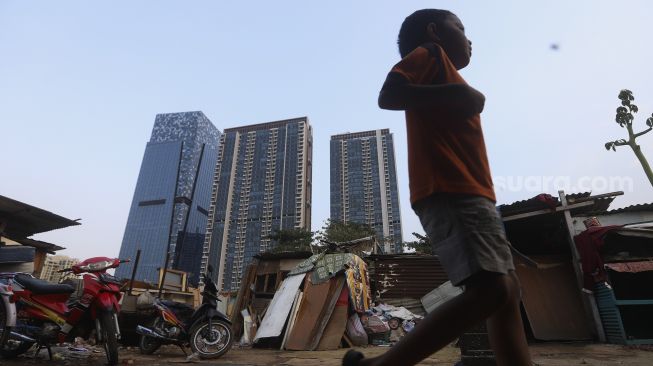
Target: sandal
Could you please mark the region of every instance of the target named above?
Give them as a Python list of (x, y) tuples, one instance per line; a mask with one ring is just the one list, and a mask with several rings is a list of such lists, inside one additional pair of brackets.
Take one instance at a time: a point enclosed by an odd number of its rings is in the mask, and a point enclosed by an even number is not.
[(342, 363), (342, 366), (358, 366), (361, 360), (364, 359), (364, 355), (362, 353), (355, 350), (351, 349), (344, 355)]

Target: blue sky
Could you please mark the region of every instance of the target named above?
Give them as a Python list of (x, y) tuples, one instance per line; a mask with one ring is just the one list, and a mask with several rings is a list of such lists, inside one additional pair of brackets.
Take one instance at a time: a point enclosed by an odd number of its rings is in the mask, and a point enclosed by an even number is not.
[[(653, 191), (633, 153), (623, 148), (614, 153), (605, 151), (603, 143), (626, 135), (613, 121), (619, 89), (631, 88), (641, 111), (634, 122), (643, 130), (645, 117), (653, 113), (650, 25), (653, 3), (646, 1), (392, 1), (109, 1), (4, 1), (0, 2), (0, 152), (3, 162), (0, 194), (55, 212), (71, 219), (82, 218), (83, 225), (35, 236), (69, 248), (61, 253), (82, 258), (97, 255), (117, 256), (142, 157), (157, 113), (202, 110), (219, 129), (307, 115), (314, 129), (314, 165), (313, 230), (319, 229), (329, 213), (328, 190), (329, 139), (332, 134), (387, 128), (395, 134), (404, 238), (422, 230), (409, 205), (404, 122), (402, 113), (379, 110), (375, 101), (388, 69), (398, 61), (395, 38), (402, 20), (414, 10), (427, 7), (448, 8), (460, 16), (474, 45), (472, 64), (461, 72), (468, 82), (486, 95), (487, 103), (482, 119), (494, 179), (511, 183), (497, 188), (499, 204), (525, 199), (543, 191), (553, 194), (564, 181), (574, 186), (592, 181), (595, 193), (603, 193), (616, 187), (604, 184), (610, 176), (628, 180), (627, 193), (615, 202), (615, 207), (653, 201)], [(653, 161), (653, 133), (639, 139), (643, 150)]]

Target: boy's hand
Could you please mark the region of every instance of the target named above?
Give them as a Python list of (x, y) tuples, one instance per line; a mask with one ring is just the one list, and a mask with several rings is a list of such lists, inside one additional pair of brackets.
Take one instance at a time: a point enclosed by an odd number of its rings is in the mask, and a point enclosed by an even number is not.
[(481, 113), (484, 109), (485, 97), (481, 92), (470, 86), (466, 84), (452, 84), (451, 86), (454, 90), (457, 95), (457, 97), (461, 99), (461, 111), (466, 117)]
[(434, 110), (450, 114), (458, 118), (468, 118), (480, 113), (484, 110), (485, 97), (482, 93), (465, 83), (455, 84), (423, 85), (410, 84), (405, 77), (397, 73), (391, 72), (385, 82), (379, 96), (379, 106), (384, 109), (395, 110), (423, 109)]

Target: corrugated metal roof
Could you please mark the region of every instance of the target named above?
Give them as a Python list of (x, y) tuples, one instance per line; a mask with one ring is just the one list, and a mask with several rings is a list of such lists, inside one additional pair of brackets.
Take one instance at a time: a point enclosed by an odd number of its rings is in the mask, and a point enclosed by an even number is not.
[(34, 247), (34, 248), (46, 251), (46, 252), (51, 254), (55, 254), (55, 252), (60, 250), (64, 250), (65, 248), (54, 244), (42, 241), (24, 238), (15, 241), (26, 246)]
[(606, 212), (602, 213), (605, 214), (612, 214), (628, 212), (636, 212), (653, 211), (653, 203), (648, 203), (644, 204), (637, 204), (617, 209), (610, 210)]
[(365, 259), (368, 263), (368, 268), (373, 291), (372, 298), (383, 301), (387, 299), (403, 299), (408, 298), (419, 299), (435, 288), (448, 280), (446, 273), (436, 256), (430, 255), (406, 254), (396, 255), (374, 255)]
[(68, 219), (45, 210), (0, 195), (0, 220), (5, 221), (6, 225), (3, 235), (14, 240), (26, 238), (35, 234), (80, 224), (79, 222)]
[[(547, 194), (539, 194), (529, 199), (518, 201), (508, 204), (499, 205), (498, 208), (504, 217), (545, 209), (551, 209), (561, 205), (558, 197)], [(606, 212), (615, 197), (608, 197), (606, 198), (596, 198), (593, 205), (578, 208), (571, 210), (571, 215), (577, 215), (592, 212)], [(591, 192), (583, 192), (565, 195), (569, 205), (576, 203), (577, 201), (586, 199), (591, 196)]]

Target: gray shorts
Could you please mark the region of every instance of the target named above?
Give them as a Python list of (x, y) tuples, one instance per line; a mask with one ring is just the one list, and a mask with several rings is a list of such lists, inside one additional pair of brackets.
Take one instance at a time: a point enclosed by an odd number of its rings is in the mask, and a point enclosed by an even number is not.
[(435, 194), (416, 203), (413, 208), (418, 216), (427, 235), (430, 239), (435, 253), (444, 267), (452, 284), (458, 286), (474, 274), (484, 271), (506, 274), (510, 271), (515, 269), (509, 243), (506, 237), (502, 221), (493, 202), (485, 197), (468, 195), (450, 194)]

